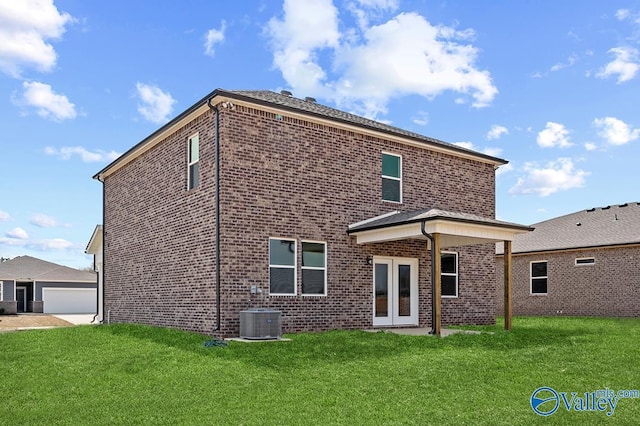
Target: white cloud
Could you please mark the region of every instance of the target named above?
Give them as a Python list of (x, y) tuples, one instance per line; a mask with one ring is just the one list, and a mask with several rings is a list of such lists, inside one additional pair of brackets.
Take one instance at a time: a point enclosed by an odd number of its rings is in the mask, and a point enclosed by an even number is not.
[(578, 58), (577, 55), (573, 54), (567, 60), (567, 62), (564, 62), (558, 63), (552, 66), (550, 70), (553, 72), (559, 71), (559, 70), (570, 67), (575, 64)]
[(586, 178), (590, 173), (575, 168), (573, 162), (570, 158), (560, 158), (541, 167), (532, 162), (525, 164), (525, 168), (526, 176), (518, 178), (517, 182), (509, 191), (510, 194), (515, 194), (519, 195), (528, 194), (534, 194), (544, 197), (552, 194), (558, 191), (563, 191), (583, 186)]
[(636, 48), (628, 46), (621, 47), (616, 47), (609, 50), (616, 58), (608, 64), (596, 74), (596, 76), (603, 79), (616, 75), (618, 76), (617, 81), (618, 84), (628, 81), (634, 78), (640, 69), (640, 52)]
[[(365, 15), (358, 28), (347, 28), (339, 21), (336, 9), (330, 0), (317, 1), (313, 3), (287, 0), (284, 4), (284, 15), (282, 19), (272, 18), (265, 29), (271, 40), (275, 65), (294, 92), (332, 100), (342, 108), (351, 109), (370, 117), (386, 112), (387, 104), (391, 98), (415, 94), (431, 99), (447, 91), (471, 97), (472, 106), (480, 108), (489, 105), (498, 92), (492, 81), (488, 71), (479, 70), (475, 64), (479, 50), (468, 41), (476, 34), (473, 30), (458, 30), (454, 27), (434, 26), (418, 13), (402, 13), (378, 25), (369, 25), (367, 18), (380, 11), (363, 9), (363, 4), (356, 5)], [(396, 2), (373, 2), (381, 7), (393, 7)], [(456, 102), (463, 98), (457, 96)]]
[(204, 46), (206, 55), (213, 57), (215, 53), (214, 46), (223, 42), (225, 38), (226, 22), (223, 20), (221, 23), (220, 29), (215, 29), (213, 28), (208, 31), (205, 36), (205, 44)]
[(495, 172), (496, 176), (496, 177), (504, 174), (509, 172), (513, 170), (513, 166), (509, 163), (498, 167)]
[(456, 142), (452, 144), (466, 149), (472, 150), (483, 153), (490, 156), (497, 156), (502, 153), (502, 149), (494, 147), (486, 147), (482, 149), (477, 147), (471, 142), (465, 141), (461, 142)]
[(630, 12), (628, 9), (618, 9), (615, 14), (616, 18), (621, 21), (629, 17), (631, 13)]
[(22, 240), (26, 240), (29, 238), (28, 235), (25, 230), (19, 227), (17, 227), (5, 233), (6, 237), (14, 239)]
[(55, 65), (57, 56), (53, 46), (47, 41), (60, 39), (65, 30), (65, 25), (75, 21), (68, 13), (60, 13), (51, 0), (9, 0), (0, 2), (0, 71), (12, 76), (18, 78), (24, 68), (34, 68), (39, 71), (46, 72), (51, 71)]
[(569, 140), (569, 130), (567, 130), (563, 124), (552, 122), (547, 122), (545, 129), (539, 132), (537, 138), (537, 142), (539, 146), (544, 148), (555, 147), (565, 148), (574, 145)]
[(429, 113), (425, 111), (418, 111), (414, 117), (412, 119), (413, 123), (418, 124), (416, 125), (424, 126), (428, 124), (429, 122)]
[(503, 135), (508, 135), (509, 133), (508, 129), (506, 127), (498, 125), (493, 125), (488, 133), (487, 132), (486, 138), (489, 140), (498, 139)]
[(121, 155), (121, 154), (115, 151), (106, 151), (98, 149), (92, 152), (81, 146), (69, 147), (63, 147), (59, 149), (49, 146), (44, 149), (45, 154), (49, 155), (56, 156), (63, 160), (69, 160), (74, 155), (78, 155), (84, 163), (95, 162), (109, 162), (113, 161)]
[(169, 115), (173, 112), (173, 105), (176, 101), (172, 97), (170, 93), (161, 91), (161, 89), (154, 85), (150, 85), (138, 82), (136, 83), (137, 95), (142, 103), (138, 105), (138, 112), (147, 120), (157, 124), (167, 123)]
[(54, 227), (58, 226), (58, 223), (56, 219), (50, 216), (41, 213), (37, 213), (32, 216), (30, 220), (30, 223), (36, 226), (43, 228), (47, 228)]
[(4, 211), (0, 210), (0, 222), (9, 221), (11, 218), (10, 214)]
[(77, 114), (75, 109), (75, 105), (69, 101), (65, 95), (55, 93), (50, 85), (38, 82), (29, 82), (25, 81), (23, 84), (23, 92), (21, 97), (13, 100), (15, 104), (23, 106), (28, 106), (36, 108), (38, 115), (44, 118), (59, 121), (76, 118)]
[(601, 129), (597, 132), (608, 144), (615, 145), (623, 145), (639, 138), (640, 136), (640, 128), (633, 129), (626, 123), (614, 117), (605, 117), (603, 118), (598, 118), (594, 119), (593, 124), (596, 128)]
[(25, 244), (25, 247), (35, 250), (43, 251), (56, 250), (61, 250), (73, 248), (76, 246), (73, 243), (61, 238), (54, 238), (56, 239), (35, 240)]
[(589, 151), (593, 151), (597, 149), (597, 145), (596, 144), (591, 142), (588, 142), (584, 144), (586, 150)]

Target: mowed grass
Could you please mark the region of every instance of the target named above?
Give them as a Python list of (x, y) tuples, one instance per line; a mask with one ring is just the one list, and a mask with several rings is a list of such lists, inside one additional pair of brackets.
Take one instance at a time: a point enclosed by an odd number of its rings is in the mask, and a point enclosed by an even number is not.
[(621, 399), (611, 417), (602, 412), (578, 412), (561, 409), (546, 419), (534, 413), (530, 405), (531, 392), (542, 386), (580, 394), (606, 388), (616, 390), (640, 388), (640, 319), (515, 318), (512, 332), (504, 332), (500, 327), (478, 327), (482, 335), (459, 334), (444, 338), (347, 331), (293, 334), (290, 342), (252, 343), (230, 342), (227, 348), (204, 346), (205, 336), (173, 330), (137, 325), (87, 326), (0, 334), (0, 424), (70, 424), (186, 424), (273, 425), (496, 424), (512, 425), (538, 423), (567, 424), (638, 424), (640, 417), (640, 399)]

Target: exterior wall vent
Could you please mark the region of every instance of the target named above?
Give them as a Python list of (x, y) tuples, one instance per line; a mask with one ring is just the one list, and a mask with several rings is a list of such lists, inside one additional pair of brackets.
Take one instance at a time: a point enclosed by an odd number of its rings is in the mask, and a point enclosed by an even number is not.
[(240, 312), (240, 338), (254, 340), (261, 340), (280, 339), (281, 335), (281, 312), (269, 309), (254, 308)]

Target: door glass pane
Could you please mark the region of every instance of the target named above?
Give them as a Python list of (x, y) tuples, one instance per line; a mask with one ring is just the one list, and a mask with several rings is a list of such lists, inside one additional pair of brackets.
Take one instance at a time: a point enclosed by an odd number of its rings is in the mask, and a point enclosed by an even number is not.
[(400, 264), (398, 267), (398, 289), (399, 293), (398, 308), (398, 312), (399, 316), (411, 316), (411, 265), (404, 265)]
[(388, 265), (384, 264), (376, 263), (374, 272), (375, 276), (375, 317), (389, 317), (388, 308), (389, 287), (388, 276)]

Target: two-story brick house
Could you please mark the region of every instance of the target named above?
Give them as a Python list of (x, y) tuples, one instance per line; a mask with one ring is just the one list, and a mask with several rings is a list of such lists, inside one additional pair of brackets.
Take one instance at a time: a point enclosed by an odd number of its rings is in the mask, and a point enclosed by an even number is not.
[(438, 333), (441, 322), (486, 324), (495, 322), (495, 241), (506, 241), (505, 248), (516, 234), (529, 231), (529, 227), (495, 220), (495, 169), (506, 161), (318, 104), (314, 99), (297, 99), (287, 92), (215, 90), (93, 176), (104, 184), (104, 314), (107, 321), (147, 323), (227, 336), (239, 335), (239, 312), (254, 306), (281, 310), (284, 331), (434, 325)]

